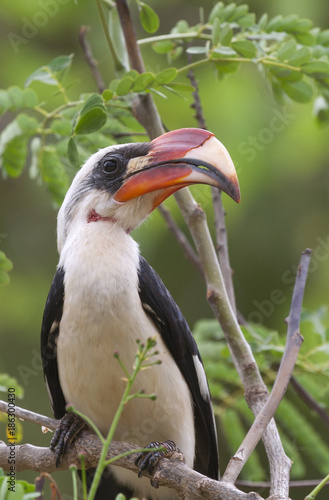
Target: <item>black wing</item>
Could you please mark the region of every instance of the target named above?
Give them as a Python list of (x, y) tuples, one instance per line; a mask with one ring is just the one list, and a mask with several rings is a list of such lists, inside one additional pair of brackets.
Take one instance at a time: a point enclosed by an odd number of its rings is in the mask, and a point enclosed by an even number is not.
[(208, 386), (205, 395), (204, 386), (201, 390), (193, 356), (197, 356), (198, 360), (202, 363), (198, 348), (186, 321), (177, 305), (163, 283), (160, 278), (143, 257), (140, 257), (139, 280), (139, 294), (144, 310), (151, 318), (160, 332), (161, 336), (185, 379), (193, 399), (196, 437), (196, 452), (194, 469), (203, 474), (214, 479), (218, 479), (218, 461), (217, 438)]
[(47, 388), (55, 418), (58, 419), (64, 416), (66, 403), (60, 384), (59, 380), (57, 360), (57, 341), (59, 333), (59, 327), (62, 315), (64, 298), (64, 270), (59, 267), (55, 275), (49, 292), (45, 307), (42, 324), (41, 335), (41, 353), (44, 375), (47, 386)]

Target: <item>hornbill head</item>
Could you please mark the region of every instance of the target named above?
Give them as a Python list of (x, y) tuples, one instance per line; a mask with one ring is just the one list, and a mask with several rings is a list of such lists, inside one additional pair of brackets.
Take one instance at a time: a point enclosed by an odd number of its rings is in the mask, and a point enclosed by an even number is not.
[(128, 232), (138, 226), (159, 204), (176, 191), (187, 186), (199, 183), (214, 186), (225, 192), (236, 202), (240, 202), (240, 194), (237, 176), (233, 163), (226, 149), (211, 132), (200, 129), (186, 128), (169, 132), (148, 143), (134, 143), (108, 147), (100, 150), (89, 158), (77, 174), (68, 191), (58, 216), (58, 243), (60, 252), (71, 229), (80, 227), (80, 224), (100, 220), (112, 221), (119, 224)]

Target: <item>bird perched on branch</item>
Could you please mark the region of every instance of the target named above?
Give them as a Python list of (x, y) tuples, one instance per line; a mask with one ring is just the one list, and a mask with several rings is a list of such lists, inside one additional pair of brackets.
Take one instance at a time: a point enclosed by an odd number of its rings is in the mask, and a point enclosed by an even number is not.
[[(92, 155), (76, 175), (58, 214), (58, 248), (60, 259), (45, 307), (41, 337), (41, 348), (45, 380), (55, 417), (63, 420), (51, 444), (59, 459), (77, 429), (73, 413), (66, 413), (66, 403), (71, 404), (91, 419), (103, 435), (107, 434), (125, 388), (125, 382), (113, 352), (118, 351), (125, 366), (132, 368), (136, 351), (136, 338), (145, 343), (148, 338), (156, 337), (159, 365), (140, 372), (135, 380), (134, 389), (157, 394), (156, 401), (138, 398), (131, 401), (126, 405), (114, 436), (115, 440), (130, 441), (143, 447), (153, 442), (162, 443), (170, 451), (175, 444), (184, 455), (188, 465), (211, 478), (218, 478), (218, 459), (216, 431), (207, 380), (198, 349), (183, 315), (157, 274), (139, 253), (138, 245), (129, 234), (163, 201), (179, 189), (192, 184), (201, 183), (217, 187), (238, 202), (240, 198), (238, 181), (233, 163), (226, 149), (210, 132), (199, 129), (180, 129), (165, 134), (148, 143), (135, 143), (107, 147)], [(112, 466), (99, 487), (97, 498), (113, 499), (120, 490), (127, 495), (153, 499), (174, 498), (173, 490), (152, 488), (147, 478), (140, 479), (133, 472)], [(154, 464), (151, 452), (140, 461), (141, 469)]]

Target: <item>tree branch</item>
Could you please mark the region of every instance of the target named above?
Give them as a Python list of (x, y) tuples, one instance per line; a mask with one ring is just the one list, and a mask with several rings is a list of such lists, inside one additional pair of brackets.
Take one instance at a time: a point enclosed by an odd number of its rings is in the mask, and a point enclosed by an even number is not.
[(90, 27), (86, 26), (81, 26), (79, 30), (78, 40), (81, 47), (83, 51), (85, 59), (90, 69), (92, 75), (94, 79), (97, 86), (98, 92), (101, 93), (104, 91), (105, 87), (102, 77), (97, 67), (97, 61), (94, 59), (90, 45), (87, 40), (86, 37), (87, 32), (90, 31)]
[[(257, 415), (247, 435), (240, 446), (238, 450), (231, 459), (223, 477), (223, 481), (235, 482), (245, 463), (256, 446), (269, 422), (276, 410), (285, 393), (294, 368), (303, 339), (299, 332), (300, 316), (308, 269), (311, 255), (311, 251), (308, 248), (302, 255), (299, 266), (294, 289), (288, 321), (287, 339), (284, 352), (280, 366), (272, 391), (266, 403)], [(289, 491), (289, 485), (286, 490)]]
[(204, 276), (203, 269), (201, 265), (200, 260), (191, 245), (183, 232), (176, 223), (172, 217), (168, 209), (163, 205), (159, 205), (158, 209), (162, 215), (166, 222), (169, 229), (174, 235), (177, 241), (183, 250), (185, 256), (189, 259), (199, 272), (203, 278)]
[[(188, 225), (192, 235), (204, 270), (207, 287), (207, 298), (224, 331), (231, 353), (233, 361), (243, 383), (247, 402), (256, 415), (264, 405), (268, 396), (268, 391), (262, 379), (249, 345), (246, 341), (240, 328), (228, 297), (223, 277), (205, 218), (204, 213), (195, 201), (188, 189), (182, 189), (175, 194), (175, 198)], [(285, 454), (273, 419), (262, 436), (269, 459), (271, 471), (271, 476), (276, 478), (272, 482), (272, 493), (281, 492), (289, 482), (290, 461)], [(141, 99), (137, 97), (138, 104), (135, 108), (135, 117), (146, 129), (151, 139), (164, 132), (159, 115), (150, 94), (146, 96), (152, 103), (150, 113), (147, 106), (143, 106)], [(129, 54), (131, 67), (143, 69), (145, 65), (141, 64), (141, 55), (135, 36), (129, 36), (133, 31), (132, 26), (127, 28), (127, 24), (132, 24), (126, 0), (116, 0), (118, 8), (120, 20), (123, 27), (127, 45), (136, 45), (134, 51), (130, 50)], [(279, 477), (278, 485), (275, 483)]]
[[(89, 431), (83, 431), (68, 448), (67, 452), (61, 460), (60, 467), (56, 467), (56, 454), (48, 448), (33, 446), (29, 444), (17, 445), (9, 441), (8, 445), (0, 440), (0, 466), (6, 471), (10, 471), (10, 464), (7, 459), (14, 453), (16, 472), (27, 470), (50, 473), (59, 470), (68, 470), (71, 464), (75, 464), (80, 468), (80, 454), (84, 454), (86, 468), (94, 468), (98, 463), (102, 448), (102, 443), (96, 435)], [(144, 474), (151, 479), (155, 487), (164, 486), (175, 489), (181, 497), (190, 500), (199, 500), (203, 499), (216, 500), (262, 500), (258, 494), (254, 493), (247, 494), (231, 485), (210, 479), (189, 468), (185, 463), (184, 457), (176, 452), (170, 459), (162, 459), (151, 477), (148, 473)], [(139, 449), (135, 444), (124, 442), (112, 442), (106, 460), (111, 460), (123, 454), (127, 454), (117, 459), (113, 465), (119, 466), (137, 473), (139, 469), (135, 464), (136, 453), (128, 453)], [(16, 407), (15, 412), (16, 416), (40, 425), (48, 424), (49, 428), (55, 429), (60, 421)], [(0, 410), (7, 413), (8, 403), (0, 400)]]
[(310, 409), (315, 411), (323, 421), (328, 428), (329, 426), (329, 416), (325, 409), (318, 403), (304, 387), (300, 384), (296, 378), (292, 377), (290, 381), (291, 385), (295, 390), (298, 395), (301, 399)]

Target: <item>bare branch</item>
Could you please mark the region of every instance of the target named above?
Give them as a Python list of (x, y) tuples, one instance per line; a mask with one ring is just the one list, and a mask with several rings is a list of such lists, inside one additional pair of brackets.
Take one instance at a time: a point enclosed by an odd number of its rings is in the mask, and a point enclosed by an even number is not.
[[(37, 424), (37, 425), (46, 427), (49, 429), (54, 430), (57, 428), (59, 421), (55, 419), (27, 410), (17, 406), (15, 406), (15, 416), (20, 419), (25, 420)], [(8, 414), (8, 403), (0, 400), (0, 411)]]
[(287, 339), (285, 349), (277, 376), (271, 393), (266, 403), (257, 415), (247, 435), (240, 446), (238, 450), (231, 459), (222, 480), (233, 483), (235, 482), (245, 463), (256, 446), (269, 422), (274, 415), (277, 408), (286, 391), (303, 339), (299, 332), (299, 326), (302, 302), (306, 281), (311, 252), (310, 250), (306, 250), (302, 255), (300, 262), (295, 284), (288, 322)]
[[(174, 195), (192, 235), (204, 270), (207, 287), (207, 298), (224, 331), (232, 356), (233, 361), (245, 388), (246, 400), (256, 415), (268, 398), (268, 392), (253, 356), (249, 345), (246, 341), (237, 322), (236, 317), (229, 300), (221, 271), (208, 227), (206, 223), (204, 213), (195, 201), (188, 189), (182, 189)], [(263, 435), (263, 440), (269, 459), (271, 471), (271, 477), (275, 478), (272, 483), (272, 492), (282, 491), (289, 482), (290, 462), (284, 452), (274, 421), (272, 420)], [(164, 132), (159, 115), (150, 94), (148, 94), (149, 102), (145, 103), (138, 97), (136, 107), (133, 106), (135, 117), (146, 129), (151, 139)], [(121, 23), (124, 31), (127, 45), (136, 44), (136, 38), (127, 34), (133, 30), (132, 26), (127, 29), (124, 24), (132, 24), (126, 0), (116, 0)], [(144, 69), (144, 65), (140, 65), (141, 54), (138, 47), (129, 53), (131, 67)]]
[(84, 55), (86, 61), (91, 71), (93, 77), (97, 86), (98, 92), (101, 93), (104, 91), (105, 87), (102, 77), (97, 67), (98, 62), (94, 59), (90, 45), (86, 38), (87, 32), (90, 31), (90, 27), (86, 26), (80, 26), (79, 33), (78, 37), (79, 43), (82, 48)]
[[(185, 463), (184, 458), (181, 454), (176, 453), (169, 459), (162, 459), (152, 477), (148, 474), (144, 474), (151, 479), (154, 486), (165, 486), (175, 489), (181, 498), (192, 500), (208, 499), (213, 500), (263, 500), (257, 493), (245, 493), (230, 485), (210, 479), (189, 468)], [(34, 446), (27, 444), (15, 445), (15, 468), (16, 472), (27, 470), (50, 473), (59, 470), (67, 470), (71, 464), (80, 465), (80, 454), (84, 454), (86, 467), (87, 469), (96, 467), (100, 456), (102, 445), (97, 436), (89, 431), (84, 431), (69, 447), (58, 468), (56, 466), (56, 455), (48, 448)], [(108, 461), (120, 455), (139, 449), (134, 443), (112, 442), (107, 457)], [(130, 453), (116, 460), (113, 465), (119, 466), (137, 473), (139, 468), (135, 465), (136, 454)], [(10, 470), (8, 459), (11, 447), (0, 440), (0, 466), (6, 471)]]
[(304, 403), (311, 409), (315, 411), (319, 416), (325, 424), (325, 425), (329, 427), (329, 415), (326, 411), (306, 390), (294, 377), (291, 377), (290, 383)]

